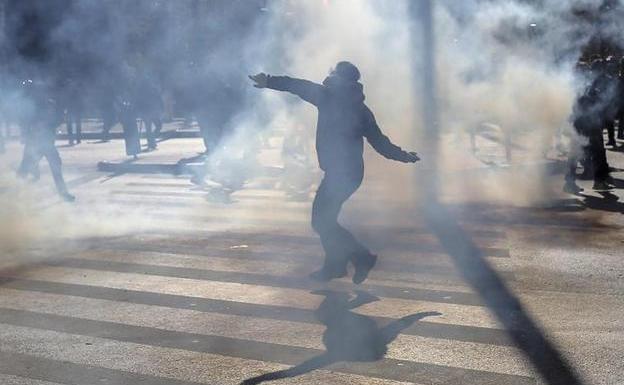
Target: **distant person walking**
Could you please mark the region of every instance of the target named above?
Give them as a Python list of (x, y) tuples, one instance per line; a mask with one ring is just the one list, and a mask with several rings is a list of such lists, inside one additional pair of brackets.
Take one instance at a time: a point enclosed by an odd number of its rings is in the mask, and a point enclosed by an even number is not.
[(250, 77), (256, 88), (266, 88), (293, 93), (318, 108), (318, 119), (316, 135), (316, 147), (320, 167), (325, 173), (313, 203), (312, 218), (312, 227), (319, 235), (326, 255), (323, 267), (310, 276), (316, 280), (325, 281), (346, 276), (348, 261), (352, 262), (355, 268), (353, 282), (358, 284), (364, 281), (378, 258), (358, 242), (352, 234), (338, 223), (338, 218), (342, 205), (360, 187), (364, 173), (363, 148), (363, 138), (366, 138), (376, 151), (388, 159), (409, 163), (417, 162), (419, 158), (415, 152), (407, 152), (392, 143), (381, 131), (376, 122), (373, 114), (364, 102), (363, 85), (359, 83), (360, 72), (352, 63), (340, 61), (321, 85), (310, 81), (283, 76), (272, 76), (262, 73)]
[[(597, 61), (592, 62), (592, 71), (597, 75), (590, 85), (576, 100), (573, 113), (572, 122), (577, 134), (587, 141), (582, 150), (584, 173), (586, 177), (592, 176), (594, 180), (593, 190), (602, 192), (612, 190), (614, 186), (610, 185), (610, 167), (607, 160), (603, 132), (606, 122), (613, 122), (616, 112), (613, 108), (612, 96), (615, 92), (615, 85), (611, 79), (604, 74), (602, 61)], [(568, 161), (568, 170), (566, 176), (566, 183), (564, 187), (564, 191), (575, 194), (583, 190), (575, 185), (577, 160), (573, 150)]]
[(35, 180), (39, 179), (39, 163), (43, 157), (47, 159), (57, 191), (61, 198), (69, 202), (75, 201), (75, 197), (69, 193), (62, 172), (62, 162), (58, 151), (55, 146), (56, 130), (63, 121), (63, 112), (50, 91), (28, 79), (23, 82), (24, 90), (24, 95), (32, 104), (32, 111), (23, 116), (21, 120), (25, 135), (25, 143), (22, 160), (18, 172), (19, 176), (25, 178), (30, 174)]

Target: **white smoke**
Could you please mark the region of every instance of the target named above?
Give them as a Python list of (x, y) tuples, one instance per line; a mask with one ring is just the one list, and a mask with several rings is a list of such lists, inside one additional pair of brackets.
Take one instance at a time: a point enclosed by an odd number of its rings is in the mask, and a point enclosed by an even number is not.
[[(161, 12), (143, 19), (150, 20), (164, 14), (172, 18), (169, 29), (154, 32), (142, 52), (132, 52), (135, 37), (129, 31), (134, 19), (132, 12), (111, 12), (107, 23), (94, 17), (91, 7), (101, 3), (95, 1), (79, 2), (53, 32), (52, 42), (72, 41), (71, 50), (95, 56), (95, 85), (107, 80), (109, 66), (130, 64), (140, 69), (148, 65), (169, 77), (172, 84), (194, 81), (182, 68), (191, 60), (200, 70), (244, 87), (244, 98), (224, 146), (209, 162), (213, 167), (230, 154), (258, 153), (265, 130), (275, 130), (279, 135), (308, 129), (312, 140), (316, 110), (290, 97), (266, 90), (256, 90), (245, 83), (247, 74), (262, 71), (273, 74), (285, 74), (321, 82), (336, 62), (347, 59), (359, 67), (368, 104), (374, 112), (381, 128), (396, 144), (423, 153), (423, 161), (415, 166), (390, 163), (367, 150), (367, 180), (386, 187), (387, 194), (409, 201), (415, 195), (408, 189), (396, 189), (397, 185), (410, 180), (412, 169), (429, 170), (434, 152), (417, 140), (423, 133), (420, 64), (424, 55), (418, 14), (414, 14), (411, 1), (369, 0), (269, 1), (251, 26), (246, 24), (244, 36), (235, 17), (239, 12), (225, 12), (226, 7), (209, 10), (214, 17), (191, 24), (192, 13), (177, 12), (175, 2), (157, 2)], [(607, 19), (599, 25), (575, 16), (576, 9), (598, 9), (595, 1), (568, 1), (546, 0), (536, 5), (522, 1), (447, 1), (434, 1), (435, 57), (440, 130), (445, 138), (440, 153), (440, 174), (445, 175), (442, 194), (459, 195), (467, 191), (483, 200), (530, 202), (548, 192), (543, 168), (497, 170), (485, 178), (459, 172), (463, 167), (484, 168), (482, 154), (471, 156), (468, 133), (485, 125), (502, 139), (495, 155), (496, 161), (505, 162), (504, 137), (511, 138), (513, 163), (538, 162), (562, 130), (567, 129), (575, 97), (585, 84), (574, 76), (574, 67), (582, 47), (596, 31), (607, 36), (618, 36), (620, 25)], [(248, 180), (263, 172), (243, 155), (243, 162), (225, 172), (224, 179)], [(2, 219), (9, 227), (22, 220), (10, 205), (4, 207)], [(207, 106), (212, 100), (198, 90), (193, 97)], [(237, 39), (210, 40), (210, 34), (215, 32)], [(309, 167), (305, 178), (317, 179), (316, 167)], [(111, 33), (93, 34), (93, 24)], [(36, 220), (38, 213), (27, 214), (29, 224)], [(425, 174), (417, 177), (417, 184), (427, 183)], [(247, 2), (235, 2), (236, 8), (245, 9)], [(29, 232), (21, 229), (12, 239)], [(166, 54), (174, 50), (180, 53), (179, 57)], [(60, 50), (60, 45), (52, 45), (51, 50)], [(3, 91), (14, 89), (3, 84)]]
[[(507, 163), (505, 147), (511, 147), (511, 157), (514, 163), (542, 161), (562, 132), (570, 131), (569, 120), (576, 95), (583, 87), (573, 73), (582, 46), (588, 41), (587, 27), (571, 16), (571, 9), (580, 4), (550, 0), (539, 6), (517, 1), (493, 2), (467, 2), (442, 1), (434, 3), (435, 66), (438, 79), (439, 130), (445, 135), (453, 135), (460, 142), (442, 142), (440, 157), (441, 173), (454, 170), (470, 161), (468, 134), (487, 125), (498, 128), (494, 135), (499, 137), (501, 150), (496, 162)], [(412, 141), (422, 133), (422, 102), (419, 98), (420, 62), (424, 53), (419, 38), (419, 15), (413, 13), (408, 1), (346, 1), (277, 2), (273, 9), (272, 29), (275, 33), (295, 29), (290, 38), (280, 37), (283, 46), (276, 64), (261, 69), (271, 73), (283, 73), (320, 82), (333, 64), (340, 60), (350, 60), (360, 68), (368, 102), (382, 128), (397, 144), (433, 155), (432, 149), (420, 148)], [(451, 195), (468, 188), (486, 193), (482, 198), (527, 203), (547, 194), (543, 169), (532, 169), (529, 179), (519, 177), (513, 168), (491, 181), (451, 177), (452, 183), (444, 186)], [(306, 122), (313, 129), (315, 110), (308, 105), (272, 104), (273, 109), (286, 109), (295, 122)], [(404, 169), (368, 155), (368, 167), (373, 170), (384, 169), (383, 177), (389, 181), (409, 178)], [(268, 94), (273, 103), (285, 96)], [(476, 157), (472, 167), (484, 167)], [(428, 168), (426, 154), (420, 168)], [(522, 180), (522, 188), (510, 181)]]

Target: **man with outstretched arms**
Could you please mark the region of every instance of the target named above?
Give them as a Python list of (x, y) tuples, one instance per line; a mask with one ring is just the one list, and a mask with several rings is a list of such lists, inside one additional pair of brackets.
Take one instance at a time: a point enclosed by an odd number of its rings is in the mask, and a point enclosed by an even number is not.
[(343, 203), (358, 189), (362, 181), (364, 172), (363, 149), (363, 139), (366, 138), (376, 151), (386, 158), (412, 164), (420, 159), (415, 152), (407, 152), (392, 143), (381, 131), (372, 112), (364, 103), (365, 98), (360, 80), (360, 72), (352, 63), (340, 61), (321, 85), (310, 81), (283, 76), (272, 76), (262, 73), (250, 77), (256, 88), (266, 88), (293, 93), (318, 108), (318, 118), (316, 136), (316, 148), (320, 167), (325, 173), (313, 203), (312, 218), (312, 227), (319, 235), (326, 255), (323, 267), (310, 276), (322, 282), (347, 275), (346, 266), (350, 260), (355, 267), (354, 284), (363, 282), (376, 262), (377, 257), (360, 244), (351, 233), (340, 225), (337, 220)]

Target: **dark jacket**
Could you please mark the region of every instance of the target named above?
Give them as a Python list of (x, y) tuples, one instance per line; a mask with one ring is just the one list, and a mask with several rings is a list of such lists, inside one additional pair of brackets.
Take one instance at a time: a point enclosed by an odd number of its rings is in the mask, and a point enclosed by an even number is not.
[(306, 80), (292, 78), (285, 76), (269, 76), (267, 86), (272, 89), (290, 92), (300, 97), (318, 108), (318, 117), (316, 137), (316, 147), (320, 168), (325, 171), (348, 172), (363, 172), (363, 138), (365, 137), (375, 150), (386, 158), (404, 162), (408, 160), (409, 154), (391, 142), (381, 131), (376, 122), (373, 114), (364, 103), (363, 85), (358, 82), (348, 81), (336, 76), (327, 77), (322, 85)]

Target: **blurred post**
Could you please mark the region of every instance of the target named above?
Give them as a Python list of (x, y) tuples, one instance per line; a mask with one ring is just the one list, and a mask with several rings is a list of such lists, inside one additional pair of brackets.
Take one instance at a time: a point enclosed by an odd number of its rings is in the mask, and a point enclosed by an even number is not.
[(420, 17), (420, 21), (422, 25), (422, 41), (423, 47), (422, 64), (423, 68), (422, 75), (422, 89), (424, 113), (423, 115), (425, 128), (427, 136), (435, 139), (438, 135), (438, 117), (437, 94), (436, 65), (435, 38), (433, 7), (433, 0), (420, 0)]
[(420, 146), (424, 146), (422, 167), (427, 170), (427, 181), (421, 181), (420, 185), (425, 187), (424, 195), (427, 201), (438, 198), (438, 147), (439, 133), (438, 118), (435, 34), (434, 11), (434, 0), (408, 0), (409, 11), (411, 15), (412, 44), (414, 73), (416, 74), (414, 79), (416, 89), (414, 94), (420, 99), (422, 111), (422, 123), (421, 142)]
[(582, 385), (581, 381), (566, 359), (550, 341), (497, 271), (489, 263), (481, 249), (464, 230), (451, 210), (440, 201), (439, 183), (441, 170), (440, 159), (440, 131), (437, 101), (436, 62), (434, 11), (434, 0), (408, 0), (411, 12), (414, 60), (416, 90), (415, 94), (421, 97), (424, 131), (423, 143), (427, 148), (422, 160), (427, 172), (419, 175), (426, 177), (418, 183), (423, 189), (425, 202), (422, 206), (426, 222), (430, 230), (437, 238), (447, 254), (451, 257), (464, 279), (481, 297), (486, 305), (504, 327), (517, 348), (523, 351), (545, 383), (552, 385)]

